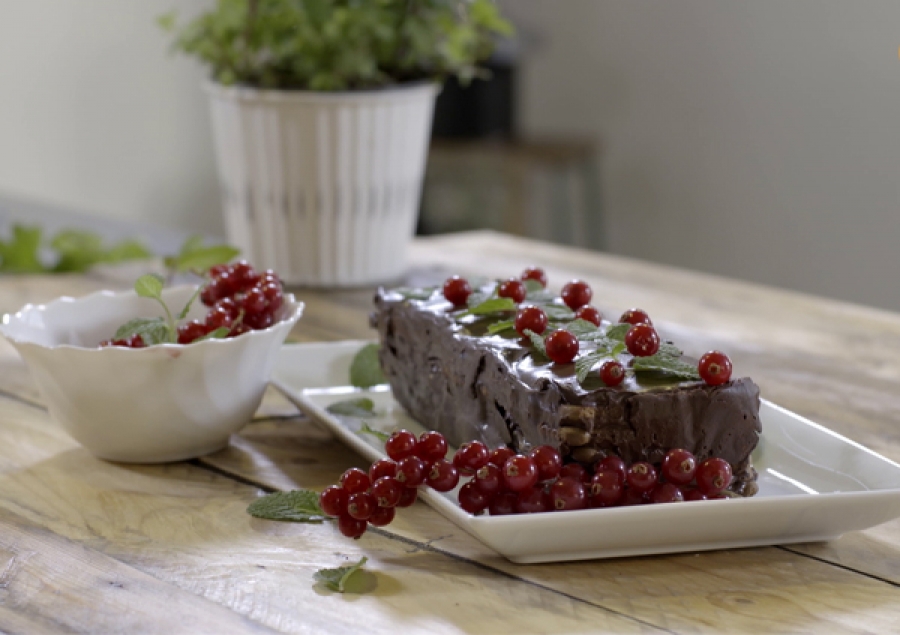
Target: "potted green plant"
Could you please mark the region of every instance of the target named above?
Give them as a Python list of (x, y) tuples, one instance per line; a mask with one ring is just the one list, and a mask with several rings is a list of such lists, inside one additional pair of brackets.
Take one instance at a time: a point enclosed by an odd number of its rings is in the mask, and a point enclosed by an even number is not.
[(444, 77), (455, 76), (465, 81), (479, 73), (478, 63), (490, 54), (495, 38), (511, 31), (491, 0), (218, 0), (213, 8), (181, 26), (171, 14), (160, 22), (174, 33), (175, 48), (204, 62), (212, 72), (207, 84), (228, 237), (257, 266), (277, 269), (288, 283), (316, 286), (352, 286), (389, 280), (403, 273), (407, 245), (415, 227), (435, 96)]

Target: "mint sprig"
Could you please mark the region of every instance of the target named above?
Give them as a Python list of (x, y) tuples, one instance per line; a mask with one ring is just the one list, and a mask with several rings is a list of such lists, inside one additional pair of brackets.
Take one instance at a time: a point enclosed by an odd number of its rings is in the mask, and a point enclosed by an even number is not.
[(469, 306), (467, 310), (461, 313), (456, 317), (463, 317), (469, 315), (488, 315), (498, 313), (512, 312), (517, 310), (518, 306), (511, 298), (504, 298), (492, 297), (482, 301), (477, 304)]
[(376, 416), (374, 410), (374, 402), (370, 399), (366, 397), (359, 397), (338, 401), (330, 404), (325, 408), (329, 413), (337, 415), (364, 418), (371, 418)]
[(256, 499), (247, 507), (247, 512), (254, 517), (273, 520), (318, 523), (323, 521), (327, 518), (319, 504), (319, 495), (311, 490), (299, 489), (285, 492), (275, 492)]
[(356, 563), (342, 567), (335, 568), (321, 569), (315, 572), (313, 577), (315, 581), (324, 584), (327, 588), (340, 593), (344, 593), (348, 582), (353, 575), (362, 569), (368, 558), (364, 556)]
[(624, 342), (626, 334), (633, 325), (626, 323), (617, 323), (619, 324), (610, 325), (605, 332), (605, 336), (610, 339)]
[(386, 378), (381, 367), (379, 357), (379, 344), (375, 343), (371, 343), (366, 345), (356, 353), (351, 363), (350, 370), (350, 382), (352, 386), (359, 388), (369, 388), (376, 385), (386, 383)]

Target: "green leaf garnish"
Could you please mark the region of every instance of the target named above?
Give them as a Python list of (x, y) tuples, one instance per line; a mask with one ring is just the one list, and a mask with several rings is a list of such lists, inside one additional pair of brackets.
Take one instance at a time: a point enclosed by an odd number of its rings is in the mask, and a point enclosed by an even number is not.
[(416, 288), (402, 287), (392, 291), (399, 294), (406, 300), (426, 300), (430, 299), (437, 287)]
[(334, 591), (341, 593), (345, 592), (346, 585), (351, 576), (362, 568), (367, 561), (367, 557), (362, 557), (357, 563), (343, 567), (327, 569), (321, 569), (315, 572), (314, 576), (314, 580), (322, 583), (328, 588)]
[(139, 277), (134, 286), (136, 293), (141, 297), (150, 298), (160, 300), (161, 294), (164, 284), (164, 278), (157, 274), (147, 274)]
[(495, 313), (515, 311), (517, 307), (516, 303), (511, 298), (489, 298), (480, 303), (470, 307), (456, 317), (463, 317), (467, 315), (489, 315)]
[(231, 331), (230, 327), (219, 327), (214, 330), (194, 340), (195, 342), (200, 341), (214, 339), (222, 339), (226, 338)]
[(631, 324), (625, 323), (619, 323), (608, 327), (605, 334), (607, 338), (619, 341), (624, 341), (625, 336), (632, 326)]
[(574, 335), (579, 339), (583, 339), (584, 336), (593, 334), (599, 331), (599, 328), (591, 322), (581, 319), (576, 319), (565, 326), (565, 329)]
[(375, 416), (374, 407), (374, 402), (370, 399), (366, 397), (359, 397), (338, 401), (330, 404), (325, 408), (328, 412), (338, 415), (365, 418), (371, 418)]
[(248, 506), (247, 511), (251, 516), (272, 520), (284, 520), (302, 522), (320, 523), (327, 518), (319, 504), (319, 494), (310, 490), (301, 489), (285, 492), (276, 492), (256, 499)]
[(160, 317), (154, 318), (134, 318), (118, 328), (114, 336), (115, 340), (126, 339), (134, 335), (140, 335), (147, 346), (169, 342), (169, 329), (164, 319)]
[(540, 335), (528, 329), (525, 329), (524, 334), (528, 337), (535, 348), (540, 354), (546, 357), (546, 350), (544, 338)]
[(541, 283), (536, 280), (532, 279), (526, 279), (522, 281), (526, 289), (527, 296), (532, 296), (533, 294), (545, 291), (545, 287)]
[(363, 422), (358, 434), (368, 434), (373, 436), (383, 443), (389, 439), (391, 435), (375, 429), (370, 427), (367, 423)]
[(676, 346), (664, 342), (656, 354), (645, 357), (635, 357), (632, 363), (632, 369), (636, 372), (657, 372), (688, 380), (697, 380), (701, 379), (696, 365), (684, 361), (681, 357), (682, 353)]
[(567, 307), (556, 304), (540, 305), (540, 307), (545, 313), (550, 320), (561, 321), (566, 321), (573, 320), (575, 315), (573, 311)]
[(382, 370), (378, 356), (379, 346), (376, 342), (366, 345), (356, 353), (351, 363), (350, 370), (350, 382), (354, 387), (363, 388), (368, 388), (380, 384), (386, 383), (386, 378)]
[(494, 323), (488, 326), (487, 333), (490, 335), (492, 335), (516, 328), (515, 327), (515, 320), (505, 320), (498, 322)]
[(238, 255), (241, 251), (234, 247), (224, 244), (220, 245), (204, 246), (202, 237), (194, 236), (187, 239), (176, 256), (166, 258), (164, 262), (167, 268), (177, 273), (192, 271), (197, 272), (205, 272), (214, 265), (227, 263)]
[(200, 294), (203, 288), (202, 286), (198, 286), (198, 287), (189, 299), (177, 317), (177, 319), (181, 320), (185, 318), (188, 314), (192, 305), (195, 300)]

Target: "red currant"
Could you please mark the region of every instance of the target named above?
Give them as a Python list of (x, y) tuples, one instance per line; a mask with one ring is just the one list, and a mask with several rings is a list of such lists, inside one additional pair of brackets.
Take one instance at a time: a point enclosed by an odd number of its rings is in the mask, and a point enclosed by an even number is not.
[(478, 470), (471, 482), (487, 495), (493, 495), (500, 492), (504, 484), (501, 468), (493, 464), (489, 463)]
[(625, 339), (627, 351), (636, 357), (644, 357), (653, 355), (659, 350), (660, 342), (659, 336), (653, 327), (647, 324), (639, 324), (631, 327), (626, 334)]
[(659, 483), (654, 487), (650, 494), (650, 502), (657, 503), (681, 502), (685, 500), (683, 493), (679, 487), (673, 483)]
[(685, 502), (686, 501), (692, 501), (707, 500), (707, 497), (700, 490), (696, 489), (689, 489), (683, 492)]
[(522, 281), (514, 278), (511, 278), (500, 283), (497, 292), (498, 296), (502, 298), (508, 298), (517, 304), (522, 302), (526, 296), (526, 288)]
[(626, 373), (622, 364), (615, 360), (610, 360), (603, 363), (599, 370), (600, 377), (606, 386), (613, 387), (620, 385), (624, 380)]
[(552, 510), (553, 506), (549, 494), (541, 487), (536, 488), (532, 486), (518, 492), (515, 509), (517, 513), (540, 513)]
[(395, 507), (399, 501), (405, 486), (398, 481), (394, 477), (384, 476), (373, 482), (370, 492), (375, 499), (379, 507)]
[(644, 462), (636, 462), (629, 467), (626, 473), (626, 480), (629, 487), (630, 488), (643, 493), (649, 492), (657, 483), (657, 473), (654, 467), (650, 463)]
[(698, 370), (701, 377), (708, 385), (720, 385), (729, 381), (732, 374), (732, 363), (728, 356), (720, 351), (709, 351), (702, 356), (698, 364)]
[(371, 485), (371, 481), (367, 473), (360, 469), (355, 467), (347, 470), (341, 476), (339, 481), (341, 486), (351, 495), (353, 494), (366, 492)]
[(206, 326), (210, 331), (220, 328), (230, 328), (234, 320), (234, 318), (227, 309), (218, 308), (218, 306), (215, 306), (208, 311), (205, 320)]
[(697, 465), (694, 455), (688, 451), (683, 449), (672, 449), (664, 457), (661, 468), (661, 472), (667, 481), (679, 486), (689, 484), (694, 478)]
[(395, 507), (377, 507), (369, 518), (368, 523), (374, 526), (382, 527), (388, 525), (395, 519)]
[(587, 472), (581, 464), (577, 463), (569, 463), (561, 467), (559, 475), (560, 478), (573, 478), (583, 482), (588, 480)]
[(525, 331), (529, 330), (539, 335), (543, 333), (546, 329), (548, 324), (548, 319), (546, 313), (538, 307), (532, 306), (527, 306), (519, 309), (514, 322), (515, 329), (521, 336), (526, 337)]
[(581, 307), (576, 311), (575, 316), (576, 319), (581, 319), (590, 322), (599, 327), (602, 322), (602, 315), (598, 309), (590, 305), (586, 305)]
[(627, 471), (627, 466), (624, 460), (620, 457), (616, 455), (609, 455), (598, 461), (595, 467), (595, 472), (598, 473), (604, 470), (609, 470), (614, 471), (620, 474), (621, 478), (624, 483)]
[(412, 455), (404, 458), (398, 461), (398, 467), (395, 479), (407, 488), (416, 488), (424, 482), (428, 466), (425, 461), (416, 456)]
[(572, 362), (578, 354), (579, 346), (577, 338), (571, 333), (563, 329), (555, 331), (546, 337), (545, 344), (547, 355), (553, 362), (560, 364), (566, 364)]
[(652, 325), (649, 315), (643, 310), (637, 308), (633, 308), (624, 312), (619, 319), (619, 323), (626, 323), (634, 325), (641, 324), (645, 324)]
[(397, 463), (391, 459), (387, 458), (383, 458), (374, 462), (370, 467), (368, 473), (372, 483), (385, 476), (394, 477), (397, 473)]
[(363, 535), (367, 528), (367, 521), (354, 518), (348, 514), (344, 514), (339, 517), (338, 524), (339, 531), (345, 536), (352, 538), (357, 539)]
[(448, 492), (455, 488), (459, 482), (460, 476), (458, 470), (448, 461), (442, 459), (434, 461), (426, 477), (426, 483), (433, 489), (439, 492)]
[(620, 506), (628, 506), (647, 504), (649, 501), (648, 493), (631, 488), (626, 488), (625, 493), (620, 502)]
[(574, 311), (590, 303), (592, 296), (592, 289), (586, 282), (579, 280), (572, 280), (564, 285), (561, 292), (561, 296), (565, 304)]
[(240, 306), (247, 315), (254, 315), (264, 312), (268, 304), (266, 297), (262, 289), (258, 287), (253, 287), (246, 293), (240, 303)]
[(475, 486), (474, 482), (470, 481), (462, 486), (458, 494), (458, 500), (461, 508), (468, 513), (475, 515), (479, 514), (485, 510), (490, 503), (490, 496)]
[(502, 446), (493, 450), (488, 462), (500, 468), (503, 467), (508, 459), (516, 454), (512, 449), (506, 446)]
[(560, 478), (554, 482), (550, 488), (550, 495), (553, 509), (560, 511), (583, 509), (587, 506), (587, 497), (583, 483), (579, 480), (568, 478)]
[(453, 463), (462, 474), (473, 474), (481, 468), (487, 465), (491, 454), (486, 445), (479, 441), (474, 441), (462, 444), (453, 457)]
[(210, 331), (204, 323), (197, 320), (193, 320), (182, 324), (178, 327), (178, 344), (188, 344), (206, 335)]
[(416, 449), (417, 439), (413, 433), (407, 430), (400, 430), (392, 433), (385, 443), (385, 450), (388, 456), (395, 461), (399, 461), (405, 457), (413, 455)]
[(220, 277), (223, 273), (227, 273), (230, 269), (229, 265), (225, 264), (218, 264), (211, 267), (208, 271), (208, 276), (213, 279)]
[(713, 457), (706, 460), (699, 465), (696, 471), (695, 476), (698, 489), (708, 497), (719, 493), (726, 489), (731, 483), (732, 479), (732, 468), (728, 462), (718, 457)]
[(538, 471), (538, 481), (544, 481), (554, 479), (558, 477), (562, 468), (562, 459), (558, 450), (548, 445), (543, 445), (537, 447), (532, 450), (529, 456), (533, 459)]
[(336, 517), (346, 514), (348, 494), (342, 487), (335, 485), (331, 485), (321, 492), (319, 499), (320, 506), (326, 515)]
[(590, 495), (593, 503), (597, 506), (613, 506), (620, 502), (625, 491), (623, 475), (616, 470), (607, 469), (603, 469), (596, 472), (592, 478), (590, 484)]
[(453, 276), (446, 280), (443, 286), (443, 296), (456, 307), (464, 306), (472, 292), (472, 289), (467, 280), (458, 276)]
[(418, 457), (429, 463), (441, 460), (445, 457), (448, 447), (447, 441), (441, 433), (434, 431), (426, 431), (421, 434), (416, 444), (415, 453)]
[(523, 280), (534, 280), (540, 283), (544, 287), (546, 288), (548, 281), (546, 274), (542, 268), (534, 267), (529, 267), (524, 270), (520, 277)]
[(514, 492), (508, 491), (504, 491), (499, 493), (491, 499), (489, 506), (489, 512), (491, 516), (500, 515), (509, 515), (517, 513), (517, 509), (518, 495)]
[(366, 492), (359, 492), (350, 495), (348, 498), (347, 509), (348, 514), (352, 517), (361, 520), (366, 520), (371, 516), (373, 511), (378, 507), (377, 502), (373, 495)]
[(537, 483), (538, 477), (538, 472), (534, 460), (529, 457), (521, 455), (515, 455), (507, 460), (502, 470), (505, 487), (511, 491), (520, 492), (532, 487)]
[(418, 489), (408, 487), (404, 489), (399, 502), (397, 503), (396, 507), (400, 508), (404, 508), (412, 506), (417, 500)]

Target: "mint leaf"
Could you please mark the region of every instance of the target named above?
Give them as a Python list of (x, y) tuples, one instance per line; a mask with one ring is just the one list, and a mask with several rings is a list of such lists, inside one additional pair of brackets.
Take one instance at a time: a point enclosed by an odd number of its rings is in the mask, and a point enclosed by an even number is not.
[(437, 287), (417, 288), (401, 287), (392, 291), (399, 294), (406, 300), (426, 300), (430, 299)]
[(505, 320), (498, 322), (494, 323), (488, 326), (487, 333), (491, 335), (499, 333), (516, 328), (515, 327), (515, 320)]
[(194, 340), (195, 342), (200, 341), (214, 339), (223, 339), (227, 337), (231, 330), (230, 328), (226, 327), (219, 327), (214, 330)]
[(140, 277), (135, 283), (134, 288), (138, 296), (160, 300), (164, 282), (163, 277), (157, 274), (147, 274)]
[(386, 383), (386, 378), (382, 370), (378, 356), (379, 346), (376, 342), (365, 346), (356, 353), (351, 363), (350, 370), (350, 384), (359, 388), (368, 388), (375, 385)]
[(351, 576), (362, 568), (367, 561), (367, 557), (362, 557), (357, 563), (342, 567), (330, 569), (321, 569), (314, 573), (314, 580), (322, 583), (328, 588), (334, 591), (341, 593), (345, 592), (346, 585)]
[(625, 336), (630, 329), (632, 325), (627, 323), (619, 323), (608, 327), (605, 334), (610, 339), (624, 342)]
[(583, 383), (595, 365), (600, 362), (611, 357), (607, 349), (597, 350), (576, 359), (575, 363), (576, 377), (579, 383)]
[(140, 335), (147, 346), (169, 342), (169, 330), (168, 326), (163, 318), (159, 317), (155, 318), (134, 318), (118, 328), (113, 339), (126, 339), (134, 335)]
[(322, 522), (326, 517), (319, 504), (319, 494), (310, 490), (301, 489), (285, 492), (277, 492), (258, 498), (248, 506), (247, 511), (251, 516), (272, 520), (285, 520), (303, 522)]
[(524, 333), (530, 340), (539, 353), (545, 357), (546, 357), (546, 349), (544, 339), (542, 336), (528, 329), (525, 329)]
[(545, 291), (545, 287), (538, 281), (533, 279), (524, 279), (523, 283), (526, 289), (527, 296), (530, 297), (534, 294)]
[(573, 311), (567, 307), (556, 304), (549, 304), (540, 306), (550, 320), (563, 321), (573, 320), (575, 315)]
[(365, 418), (371, 418), (375, 416), (373, 400), (365, 397), (360, 397), (338, 401), (328, 405), (325, 409), (330, 413), (338, 415)]
[(375, 429), (371, 428), (367, 423), (363, 422), (358, 434), (369, 434), (376, 437), (378, 439), (383, 443), (389, 439), (391, 435)]
[(456, 316), (461, 317), (468, 315), (487, 315), (495, 313), (514, 311), (518, 308), (516, 304), (511, 298), (490, 298), (478, 304), (472, 306), (467, 310)]
[(203, 286), (198, 286), (198, 287), (189, 299), (177, 317), (178, 321), (184, 319), (188, 314), (192, 305), (192, 304), (202, 291)]
[(688, 380), (699, 380), (700, 376), (696, 365), (686, 362), (682, 358), (682, 353), (677, 347), (667, 342), (661, 344), (659, 351), (655, 355), (644, 357), (635, 357), (632, 363), (632, 369), (636, 372), (657, 372)]
[(178, 273), (190, 271), (205, 272), (214, 265), (227, 263), (238, 255), (241, 251), (229, 245), (202, 246), (203, 238), (198, 236), (192, 236), (186, 240), (177, 256), (165, 259), (166, 266)]
[(583, 339), (583, 336), (595, 333), (600, 329), (594, 324), (586, 320), (581, 319), (577, 319), (565, 326), (565, 329), (574, 335), (579, 339)]
[(28, 227), (17, 224), (12, 228), (12, 237), (6, 242), (0, 241), (0, 270), (13, 273), (40, 273), (46, 271), (46, 267), (40, 262), (39, 253), (42, 231), (39, 227)]

